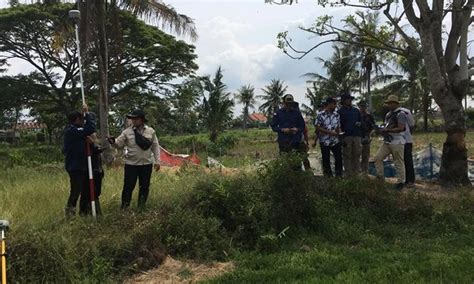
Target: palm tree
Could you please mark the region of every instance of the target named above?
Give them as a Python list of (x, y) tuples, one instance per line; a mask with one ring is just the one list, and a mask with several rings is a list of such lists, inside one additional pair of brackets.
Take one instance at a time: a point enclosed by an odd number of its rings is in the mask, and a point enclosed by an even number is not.
[[(81, 9), (86, 16), (80, 27), (90, 27), (90, 23), (95, 23), (97, 29), (95, 33), (87, 28), (83, 28), (85, 35), (92, 35), (91, 39), (95, 44), (97, 55), (99, 78), (99, 113), (102, 142), (102, 146), (108, 146), (105, 138), (109, 136), (108, 117), (109, 108), (108, 103), (108, 95), (109, 91), (108, 82), (108, 62), (107, 39), (105, 27), (107, 9), (110, 9), (112, 13), (118, 9), (130, 11), (139, 16), (143, 16), (149, 19), (162, 23), (162, 27), (168, 27), (178, 34), (189, 34), (193, 39), (197, 37), (193, 21), (189, 17), (177, 13), (175, 9), (160, 0), (113, 0), (109, 3), (105, 0), (98, 0), (94, 1), (85, 1)], [(106, 160), (112, 161), (111, 155)]]
[(372, 111), (372, 103), (371, 88), (373, 84), (372, 75), (378, 76), (383, 74), (383, 69), (389, 69), (387, 62), (389, 58), (388, 52), (381, 49), (367, 47), (381, 43), (374, 42), (374, 38), (373, 35), (378, 34), (385, 37), (390, 37), (392, 32), (381, 31), (377, 28), (380, 27), (379, 20), (379, 12), (369, 13), (371, 12), (356, 11), (356, 16), (360, 18), (361, 22), (356, 24), (356, 21), (349, 21), (350, 27), (354, 34), (363, 34), (355, 40), (361, 44), (351, 45), (350, 47), (352, 52), (357, 58), (361, 71), (360, 74), (360, 89), (361, 95), (363, 87), (366, 91), (365, 97), (368, 101), (369, 105), (369, 111)]
[(310, 79), (306, 82), (314, 85), (322, 97), (332, 97), (336, 96), (342, 92), (352, 92), (359, 84), (359, 73), (357, 70), (357, 59), (351, 51), (349, 47), (345, 46), (341, 46), (333, 45), (334, 52), (330, 59), (326, 60), (321, 58), (317, 58), (323, 65), (324, 69), (326, 69), (327, 77), (317, 73), (307, 73), (302, 75)]
[(313, 86), (308, 88), (305, 94), (305, 96), (309, 101), (309, 105), (307, 105), (303, 103), (301, 108), (303, 113), (308, 117), (315, 119), (320, 106), (322, 103), (324, 99), (324, 93), (319, 90), (316, 84), (313, 84)]
[(262, 90), (264, 93), (264, 95), (257, 96), (265, 102), (258, 109), (265, 114), (269, 118), (277, 111), (280, 105), (283, 96), (286, 94), (287, 86), (283, 86), (284, 82), (278, 79), (273, 79), (270, 84), (266, 86)]
[(210, 133), (210, 139), (212, 142), (216, 142), (218, 136), (224, 129), (227, 123), (231, 120), (234, 103), (232, 99), (230, 99), (231, 94), (227, 90), (227, 86), (222, 81), (223, 76), (221, 67), (219, 67), (215, 75), (214, 79), (211, 80), (209, 77), (205, 78), (204, 86), (204, 90), (208, 93), (208, 97), (204, 96), (203, 101), (203, 119)]
[(249, 109), (254, 107), (255, 103), (256, 103), (254, 91), (255, 91), (254, 87), (250, 85), (246, 85), (248, 86), (243, 86), (239, 89), (237, 95), (236, 93), (236, 97), (239, 104), (240, 103), (244, 105), (243, 112), (243, 127), (246, 131), (248, 122), (249, 114)]

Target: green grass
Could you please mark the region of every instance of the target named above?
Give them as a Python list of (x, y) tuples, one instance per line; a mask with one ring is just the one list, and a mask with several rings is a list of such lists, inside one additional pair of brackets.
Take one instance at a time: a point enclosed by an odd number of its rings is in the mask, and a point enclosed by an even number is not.
[[(61, 163), (28, 164), (25, 155), (17, 155), (22, 165), (0, 171), (0, 217), (11, 220), (11, 230), (7, 234), (10, 254), (9, 269), (13, 282), (27, 283), (42, 282), (81, 282), (85, 283), (118, 282), (133, 274), (157, 266), (166, 254), (203, 261), (227, 260), (236, 262), (236, 270), (209, 282), (215, 283), (316, 283), (325, 282), (360, 283), (364, 282), (439, 283), (472, 283), (474, 279), (474, 200), (472, 189), (459, 189), (451, 193), (449, 198), (435, 200), (412, 193), (396, 193), (376, 181), (315, 179), (302, 173), (293, 172), (280, 161), (274, 162), (266, 172), (261, 170), (233, 176), (206, 173), (202, 168), (187, 167), (173, 174), (153, 173), (147, 212), (139, 213), (134, 208), (129, 212), (121, 212), (119, 208), (123, 174), (122, 168), (107, 169), (101, 201), (105, 216), (98, 220), (79, 217), (65, 221), (63, 212), (69, 189), (68, 178)], [(260, 152), (262, 160), (277, 157), (276, 143), (271, 142), (275, 135), (269, 130), (252, 130), (248, 132), (230, 131), (226, 134), (239, 136), (239, 143), (219, 159), (227, 166), (235, 167), (247, 166), (255, 162), (255, 152)], [(441, 143), (445, 134), (416, 134), (416, 144)], [(467, 141), (471, 154), (474, 137), (470, 131)], [(43, 155), (34, 151), (27, 150), (28, 155)], [(167, 137), (171, 141), (185, 138), (179, 137)], [(285, 227), (290, 227), (284, 234), (279, 234)], [(134, 193), (133, 207), (137, 203)]]

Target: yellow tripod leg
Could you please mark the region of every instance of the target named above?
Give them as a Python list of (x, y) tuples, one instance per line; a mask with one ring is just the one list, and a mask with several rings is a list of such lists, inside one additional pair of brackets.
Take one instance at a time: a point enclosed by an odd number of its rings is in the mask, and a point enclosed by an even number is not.
[(2, 266), (2, 271), (1, 269), (2, 275), (2, 279), (1, 284), (6, 284), (7, 277), (6, 266), (6, 244), (4, 239), (2, 239), (1, 242), (1, 256), (2, 262), (1, 260)]

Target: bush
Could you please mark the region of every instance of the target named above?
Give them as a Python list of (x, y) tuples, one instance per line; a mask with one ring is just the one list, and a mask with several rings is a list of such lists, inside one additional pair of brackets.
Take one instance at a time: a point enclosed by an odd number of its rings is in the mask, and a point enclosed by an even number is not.
[(224, 155), (227, 151), (231, 149), (237, 144), (239, 140), (235, 135), (231, 134), (222, 134), (224, 135), (220, 135), (215, 143), (211, 142), (209, 144), (207, 150), (209, 154), (216, 156), (220, 156)]
[(256, 243), (260, 235), (264, 233), (267, 227), (270, 205), (266, 198), (266, 194), (261, 182), (254, 176), (243, 175), (239, 177), (225, 177), (216, 175), (204, 180), (198, 182), (191, 193), (191, 197), (188, 206), (195, 208), (204, 216), (208, 218), (215, 218), (220, 221), (225, 229), (232, 237), (235, 246), (240, 247), (252, 248)]
[(0, 150), (0, 160), (12, 166), (35, 166), (52, 163), (58, 163), (64, 161), (64, 157), (61, 151), (61, 146), (47, 146), (33, 146), (17, 148), (13, 148), (4, 149)]
[(207, 136), (203, 134), (198, 135), (178, 136), (167, 136), (159, 137), (160, 143), (164, 148), (173, 152), (178, 152), (183, 153), (192, 152), (194, 146), (194, 150), (197, 152), (205, 151), (207, 148), (210, 142)]

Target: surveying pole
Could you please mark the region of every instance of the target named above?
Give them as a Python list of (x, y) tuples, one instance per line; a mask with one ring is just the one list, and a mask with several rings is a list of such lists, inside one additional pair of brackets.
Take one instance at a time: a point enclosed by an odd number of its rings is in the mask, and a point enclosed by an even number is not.
[[(82, 100), (83, 105), (86, 104), (84, 88), (83, 74), (81, 60), (80, 44), (79, 35), (79, 29), (78, 24), (80, 20), (80, 10), (69, 10), (69, 18), (73, 20), (75, 25), (75, 34), (77, 50), (80, 81)], [(95, 192), (95, 185), (93, 175), (92, 163), (91, 154), (91, 146), (86, 140), (86, 149), (88, 168), (89, 184), (91, 205), (92, 215), (95, 219), (96, 215)]]
[(1, 244), (1, 249), (0, 253), (1, 259), (1, 284), (6, 284), (7, 282), (7, 268), (6, 264), (7, 258), (6, 248), (5, 233), (9, 228), (9, 222), (6, 220), (0, 220), (0, 234), (1, 240), (0, 238)]

